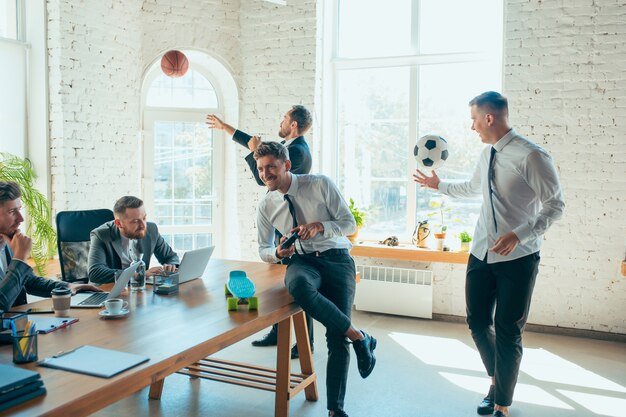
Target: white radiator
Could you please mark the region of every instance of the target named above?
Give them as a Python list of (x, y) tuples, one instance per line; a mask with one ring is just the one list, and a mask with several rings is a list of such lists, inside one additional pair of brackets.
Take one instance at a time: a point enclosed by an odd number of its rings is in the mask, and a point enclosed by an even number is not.
[(426, 318), (432, 318), (432, 271), (386, 267), (357, 265), (357, 271), (361, 273), (361, 281), (356, 285), (355, 308), (359, 310)]

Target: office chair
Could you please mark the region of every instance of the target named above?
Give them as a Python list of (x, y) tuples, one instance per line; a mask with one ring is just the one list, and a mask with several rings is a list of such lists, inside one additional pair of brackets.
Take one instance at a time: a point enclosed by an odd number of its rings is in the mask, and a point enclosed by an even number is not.
[(90, 232), (94, 229), (103, 224), (114, 219), (113, 211), (106, 209), (97, 209), (95, 210), (63, 211), (58, 213), (56, 217), (58, 252), (62, 277), (62, 281), (73, 282), (88, 282), (88, 259), (90, 240)]

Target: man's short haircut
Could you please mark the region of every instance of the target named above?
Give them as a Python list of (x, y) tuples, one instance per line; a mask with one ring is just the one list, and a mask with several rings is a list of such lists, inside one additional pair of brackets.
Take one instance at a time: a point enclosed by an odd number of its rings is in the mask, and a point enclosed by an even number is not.
[(279, 142), (262, 142), (254, 153), (253, 156), (255, 160), (257, 160), (262, 157), (269, 156), (273, 156), (278, 159), (284, 162), (289, 159), (289, 156), (287, 148)]
[(12, 201), (17, 199), (21, 197), (22, 193), (20, 186), (16, 182), (10, 181), (0, 181), (0, 204), (3, 204), (8, 201)]
[(304, 106), (300, 105), (293, 105), (291, 111), (290, 116), (291, 120), (296, 122), (298, 125), (298, 132), (302, 134), (306, 132), (310, 128), (312, 124), (312, 117), (310, 113)]
[(131, 196), (123, 196), (116, 201), (113, 209), (115, 216), (119, 218), (125, 214), (126, 209), (133, 208), (138, 208), (143, 206), (143, 201), (137, 197)]
[(479, 95), (474, 98), (469, 102), (469, 106), (475, 106), (480, 109), (492, 114), (497, 115), (501, 115), (508, 116), (508, 101), (506, 97), (497, 92), (493, 91), (488, 91)]

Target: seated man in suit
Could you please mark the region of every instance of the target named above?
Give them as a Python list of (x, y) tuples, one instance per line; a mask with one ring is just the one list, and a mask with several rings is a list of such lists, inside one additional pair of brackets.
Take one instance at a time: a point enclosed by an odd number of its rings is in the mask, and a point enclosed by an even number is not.
[[(301, 105), (293, 105), (291, 109), (285, 113), (280, 124), (278, 135), (284, 140), (280, 142), (288, 149), (291, 163), (290, 172), (297, 174), (309, 174), (312, 166), (312, 157), (307, 143), (303, 135), (309, 130), (312, 124), (312, 117), (307, 108)], [(239, 130), (224, 122), (215, 115), (207, 115), (207, 125), (211, 128), (225, 131), (228, 135), (232, 136), (233, 140), (251, 151), (245, 159), (258, 185), (265, 186), (259, 175), (253, 154), (261, 142), (261, 137), (251, 136)], [(275, 323), (268, 333), (261, 338), (252, 342), (252, 346), (275, 346), (277, 342), (277, 331), (278, 327)], [(306, 315), (309, 332), (309, 338), (312, 350), (314, 350), (314, 337), (313, 322), (309, 315)], [(291, 354), (292, 360), (299, 357), (296, 345), (294, 345)], [(289, 263), (289, 257), (279, 262), (285, 264)], [(282, 236), (277, 232), (277, 240)]]
[(69, 287), (73, 294), (79, 291), (102, 291), (89, 284), (69, 284), (65, 282), (47, 279), (36, 276), (31, 267), (24, 262), (29, 258), (32, 247), (32, 242), (30, 238), (22, 234), (19, 228), (24, 219), (20, 212), (22, 207), (20, 186), (13, 182), (0, 181), (0, 310), (8, 311), (14, 306), (22, 305), (27, 303), (26, 293), (42, 297), (50, 297), (52, 289)]
[[(258, 147), (254, 154), (260, 176), (266, 185), (268, 192), (260, 202), (257, 211), (259, 254), (264, 261), (274, 263), (281, 258), (292, 257), (286, 269), (285, 284), (289, 292), (302, 309), (325, 326), (328, 351), (326, 386), (329, 416), (348, 417), (343, 408), (350, 360), (349, 339), (355, 351), (359, 373), (364, 379), (370, 375), (376, 363), (374, 352), (377, 343), (376, 339), (355, 327), (351, 321), (351, 313), (355, 292), (355, 264), (349, 253), (352, 245), (345, 236), (356, 231), (355, 220), (336, 186), (329, 178), (322, 175), (295, 175), (289, 172), (290, 164), (285, 146), (275, 142), (265, 142)], [(298, 238), (290, 247), (283, 248), (284, 236), (279, 245), (275, 245), (274, 232), (275, 228), (285, 236), (297, 232)]]
[[(131, 251), (142, 254), (142, 259), (146, 266), (146, 277), (156, 275), (164, 271), (174, 271), (180, 262), (177, 255), (158, 232), (157, 225), (151, 222), (146, 222), (146, 212), (141, 199), (131, 196), (124, 196), (117, 200), (114, 206), (114, 212), (115, 220), (105, 223), (92, 231), (88, 261), (89, 276), (90, 282), (101, 284), (114, 281), (116, 276), (131, 264)], [(153, 254), (163, 266), (149, 268), (150, 260)]]

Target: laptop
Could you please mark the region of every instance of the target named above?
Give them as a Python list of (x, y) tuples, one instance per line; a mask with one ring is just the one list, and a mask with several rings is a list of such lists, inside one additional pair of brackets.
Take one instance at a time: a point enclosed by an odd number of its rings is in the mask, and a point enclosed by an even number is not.
[(70, 308), (98, 308), (103, 306), (104, 302), (108, 299), (118, 298), (122, 291), (127, 287), (131, 277), (135, 272), (139, 262), (134, 262), (120, 274), (111, 292), (87, 292), (79, 293), (71, 297), (71, 301)]
[[(183, 257), (176, 273), (178, 273), (179, 277), (178, 283), (181, 284), (188, 281), (202, 277), (207, 265), (214, 250), (215, 246), (211, 246), (186, 252)], [(159, 282), (159, 278), (167, 279), (168, 273), (164, 273), (157, 276), (157, 285)], [(146, 277), (146, 284), (153, 284), (154, 282), (153, 277)]]

